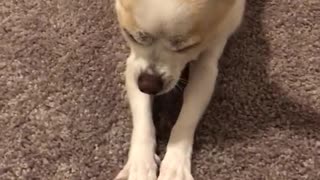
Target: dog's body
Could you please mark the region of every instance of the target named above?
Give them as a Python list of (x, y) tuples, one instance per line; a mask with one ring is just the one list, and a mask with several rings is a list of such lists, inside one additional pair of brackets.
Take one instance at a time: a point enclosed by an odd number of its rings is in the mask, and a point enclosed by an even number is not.
[[(132, 180), (192, 180), (191, 169), (191, 158), (194, 134), (196, 127), (212, 96), (218, 71), (218, 61), (228, 39), (235, 31), (241, 23), (245, 6), (245, 0), (116, 0), (116, 9), (119, 21), (123, 34), (131, 49), (131, 53), (127, 60), (126, 73), (126, 86), (133, 119), (133, 129), (128, 162), (115, 180), (125, 179)], [(178, 119), (172, 130), (166, 154), (161, 164), (159, 177), (157, 177), (157, 157), (155, 153), (155, 129), (153, 124), (151, 108), (153, 96), (165, 93), (173, 89), (179, 80), (181, 72), (189, 62), (190, 68), (189, 82), (184, 93), (184, 102)]]

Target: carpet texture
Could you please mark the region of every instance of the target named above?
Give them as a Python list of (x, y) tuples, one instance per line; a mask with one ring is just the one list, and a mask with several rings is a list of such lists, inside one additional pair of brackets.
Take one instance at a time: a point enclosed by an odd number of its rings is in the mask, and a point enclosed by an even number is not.
[[(7, 180), (41, 180), (111, 180), (126, 162), (132, 124), (124, 90), (123, 71), (128, 49), (119, 33), (111, 0), (0, 0), (0, 180)], [(287, 0), (248, 0), (246, 16), (242, 26), (229, 42), (220, 63), (220, 70), (215, 93), (197, 131), (192, 169), (195, 180), (320, 180), (320, 9), (320, 0), (291, 1)], [(175, 113), (161, 113), (157, 110), (161, 122), (172, 119)], [(158, 150), (163, 157), (164, 146), (167, 140), (165, 136), (159, 139), (160, 146)], [(174, 102), (171, 97), (160, 99)]]

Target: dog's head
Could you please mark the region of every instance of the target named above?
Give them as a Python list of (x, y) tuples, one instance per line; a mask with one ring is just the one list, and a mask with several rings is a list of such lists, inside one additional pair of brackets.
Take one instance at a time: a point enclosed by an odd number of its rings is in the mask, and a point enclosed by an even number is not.
[(193, 60), (196, 60), (200, 54), (204, 51), (212, 39), (216, 38), (215, 35), (219, 33), (217, 27), (232, 6), (235, 0), (116, 0), (116, 11), (122, 32), (131, 49), (131, 53), (127, 63), (133, 70), (139, 89), (143, 92), (156, 95), (165, 93), (174, 88), (180, 77), (180, 75), (186, 64)]

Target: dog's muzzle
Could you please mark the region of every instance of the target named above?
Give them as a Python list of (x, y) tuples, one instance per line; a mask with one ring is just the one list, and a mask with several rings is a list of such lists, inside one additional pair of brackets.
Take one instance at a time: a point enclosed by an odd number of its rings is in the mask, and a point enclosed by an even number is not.
[(141, 92), (152, 95), (156, 95), (157, 94), (162, 90), (164, 85), (162, 77), (159, 75), (155, 74), (141, 73), (138, 78), (138, 86)]

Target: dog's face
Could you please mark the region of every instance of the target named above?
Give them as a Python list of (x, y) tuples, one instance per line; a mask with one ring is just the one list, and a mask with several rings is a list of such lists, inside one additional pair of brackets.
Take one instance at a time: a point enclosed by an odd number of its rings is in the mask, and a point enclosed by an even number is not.
[(162, 94), (167, 92), (174, 88), (180, 77), (180, 75), (186, 64), (193, 60), (196, 60), (205, 49), (219, 31), (217, 27), (232, 6), (235, 0), (116, 0), (116, 9), (122, 32), (131, 49), (131, 54), (128, 60), (128, 64), (133, 69), (135, 78), (141, 91), (150, 94)]

